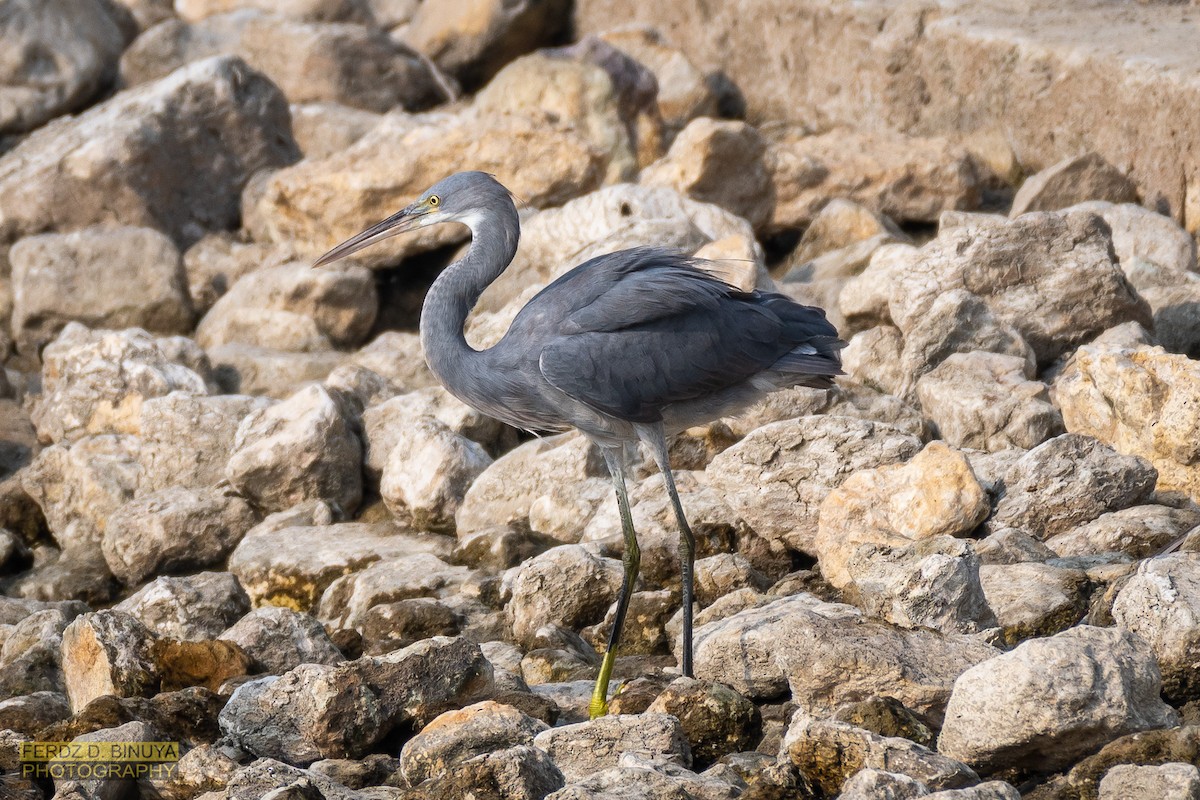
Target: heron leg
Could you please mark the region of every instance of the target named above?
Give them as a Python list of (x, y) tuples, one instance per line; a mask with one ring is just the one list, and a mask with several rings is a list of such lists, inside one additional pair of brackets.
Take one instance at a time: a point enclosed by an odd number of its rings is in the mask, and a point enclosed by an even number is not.
[(605, 447), (603, 453), (615, 487), (621, 520), (624, 543), (623, 565), (624, 573), (612, 629), (589, 706), (589, 716), (593, 719), (605, 715), (608, 709), (607, 698), (608, 688), (625, 619), (640, 567), (640, 552), (630, 510), (625, 482), (625, 466), (622, 452)]
[(695, 539), (681, 504), (669, 461), (668, 449), (664, 433), (660, 425), (651, 426), (643, 425), (637, 428), (640, 439), (650, 447), (654, 459), (661, 472), (676, 518), (680, 533), (680, 558), (683, 624), (681, 648), (681, 670), (684, 677), (693, 677), (693, 626)]

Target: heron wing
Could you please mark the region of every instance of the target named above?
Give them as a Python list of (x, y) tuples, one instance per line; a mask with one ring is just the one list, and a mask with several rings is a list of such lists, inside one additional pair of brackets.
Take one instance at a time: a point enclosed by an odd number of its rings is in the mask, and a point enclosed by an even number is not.
[[(693, 266), (688, 258), (657, 250), (641, 249), (611, 255), (609, 264), (589, 262), (561, 279), (557, 290), (573, 297), (556, 334), (543, 343), (538, 364), (545, 379), (559, 390), (601, 412), (638, 423), (660, 421), (664, 406), (700, 398), (737, 385), (768, 369), (823, 376), (840, 374), (836, 332), (820, 310), (799, 305), (782, 295), (740, 291)], [(589, 270), (604, 272), (589, 279), (575, 273)]]

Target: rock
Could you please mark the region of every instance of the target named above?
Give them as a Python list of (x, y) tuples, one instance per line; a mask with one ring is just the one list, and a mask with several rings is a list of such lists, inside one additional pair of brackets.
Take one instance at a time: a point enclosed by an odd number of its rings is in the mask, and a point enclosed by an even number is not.
[(628, 54), (653, 72), (658, 86), (657, 101), (658, 111), (668, 132), (680, 131), (689, 121), (698, 117), (718, 117), (718, 93), (712, 83), (688, 57), (686, 53), (672, 45), (654, 28), (635, 26), (622, 26), (599, 34), (601, 39)]
[(274, 12), (292, 19), (317, 22), (352, 22), (365, 23), (371, 20), (371, 7), (368, 0), (176, 0), (176, 13), (186, 21), (195, 22), (217, 14), (223, 14), (239, 8), (247, 8)]
[(32, 419), (42, 443), (72, 441), (88, 434), (138, 433), (141, 405), (146, 399), (163, 396), (176, 391), (194, 395), (208, 395), (208, 388), (202, 375), (171, 357), (163, 340), (157, 340), (139, 329), (93, 332), (73, 322), (43, 351), (42, 393), (34, 407)]
[(63, 694), (66, 688), (65, 681), (60, 665), (63, 633), (71, 618), (60, 609), (47, 608), (30, 614), (22, 619), (0, 629), (3, 634), (3, 644), (0, 650), (0, 696), (6, 699), (43, 692)]
[(933, 222), (944, 209), (971, 209), (979, 204), (981, 187), (974, 163), (964, 149), (941, 138), (913, 138), (896, 133), (840, 130), (809, 136), (798, 128), (785, 127), (772, 133), (769, 163), (776, 190), (776, 204), (771, 226), (774, 230), (801, 228), (811, 222), (827, 202), (834, 198), (847, 198), (901, 222)]
[(1014, 528), (1001, 528), (976, 543), (975, 550), (982, 564), (1013, 564), (1027, 562), (1044, 562), (1056, 557), (1056, 553), (1036, 539)]
[(492, 464), (492, 460), (479, 444), (455, 432), (435, 419), (424, 416), (402, 430), (383, 467), (380, 488), (380, 492), (385, 504), (395, 517), (420, 530), (453, 531), (455, 516), (472, 482)]
[(1156, 765), (1181, 762), (1188, 763), (1196, 760), (1193, 754), (1200, 750), (1200, 728), (1186, 723), (1181, 727), (1162, 730), (1152, 730), (1128, 735), (1108, 743), (1095, 754), (1081, 760), (1067, 774), (1067, 787), (1076, 795), (1087, 800), (1094, 800), (1098, 797), (1099, 785), (1104, 775), (1117, 766), (1128, 764), (1137, 765)]
[(714, 458), (706, 473), (706, 480), (725, 500), (762, 538), (782, 540), (789, 548), (814, 553), (817, 530), (817, 508), (826, 495), (855, 471), (902, 461), (914, 455), (920, 447), (919, 439), (890, 426), (847, 417), (807, 417), (765, 425)]
[(898, 329), (889, 325), (878, 325), (854, 334), (850, 339), (847, 347), (842, 351), (843, 369), (850, 378), (872, 389), (888, 394), (902, 394), (909, 378), (900, 368), (900, 360), (904, 346), (904, 338)]
[(904, 547), (869, 545), (860, 546), (844, 567), (854, 581), (848, 588), (859, 606), (869, 614), (905, 628), (923, 626), (949, 633), (975, 633), (995, 626), (996, 618), (986, 599), (980, 580), (980, 562), (969, 543), (946, 535), (919, 539)]
[(420, 729), (445, 711), (464, 707), (491, 696), (495, 689), (493, 669), (477, 645), (463, 638), (433, 637), (379, 657), (365, 657), (354, 663), (355, 669), (363, 674), (380, 699), (384, 711), (393, 726), (401, 725)]
[(538, 748), (521, 745), (515, 747), (479, 755), (453, 765), (442, 776), (434, 778), (413, 790), (409, 795), (416, 800), (438, 800), (442, 798), (474, 795), (480, 798), (495, 798), (499, 800), (534, 800), (547, 797), (564, 785), (563, 775), (548, 755)]
[(239, 426), (233, 452), (226, 468), (226, 476), (235, 489), (268, 511), (277, 511), (310, 499), (325, 499), (350, 514), (358, 507), (362, 496), (361, 444), (351, 424), (338, 404), (322, 386), (310, 386), (279, 403), (248, 415)]
[(454, 711), (449, 711), (437, 717), (404, 745), (400, 755), (402, 772), (409, 784), (415, 786), (431, 778), (439, 778), (456, 765), (476, 756), (520, 746), (530, 746), (538, 733), (548, 729), (547, 725), (526, 715), (513, 707), (488, 701)]
[(148, 397), (142, 401), (139, 425), (137, 459), (144, 469), (140, 485), (143, 492), (155, 492), (178, 487), (199, 490), (211, 487), (223, 480), (225, 467), (233, 450), (238, 428), (245, 416), (270, 406), (268, 399), (238, 395), (198, 396), (180, 390), (160, 397)]
[(1020, 792), (1010, 784), (1003, 781), (988, 781), (972, 787), (931, 793), (924, 796), (933, 800), (1018, 800), (1021, 796)]
[(1154, 315), (1155, 342), (1162, 345), (1168, 352), (1184, 354), (1193, 359), (1200, 354), (1200, 344), (1197, 340), (1196, 331), (1197, 319), (1200, 312), (1200, 278), (1192, 278), (1179, 286), (1149, 287), (1141, 290)]
[(1046, 546), (1060, 556), (1096, 555), (1108, 552), (1121, 552), (1135, 559), (1150, 558), (1200, 524), (1200, 511), (1193, 506), (1174, 508), (1163, 505), (1146, 505), (1132, 507), (1104, 514), (1090, 522), (1047, 539)]
[(223, 562), (244, 534), (258, 522), (258, 515), (242, 498), (223, 491), (189, 489), (177, 487), (145, 495), (123, 505), (108, 519), (102, 542), (105, 559), (114, 575), (127, 585), (135, 585), (155, 574), (190, 570)]
[(1081, 756), (1126, 733), (1177, 724), (1177, 714), (1159, 699), (1160, 677), (1156, 663), (1128, 632), (1080, 625), (1045, 639), (1034, 639), (1020, 644), (1017, 648), (968, 669), (955, 683), (938, 743), (939, 751), (983, 771), (1019, 764), (1024, 768), (1049, 771), (1071, 764)]
[[(559, 204), (597, 187), (603, 175), (603, 154), (580, 135), (562, 125), (544, 124), (513, 115), (478, 117), (467, 113), (436, 116), (424, 124), (404, 115), (392, 114), (349, 148), (324, 159), (310, 159), (272, 174), (246, 195), (244, 206), (245, 225), (257, 242), (295, 242), (304, 257), (315, 256), (411, 202), (421, 191), (460, 167), (464, 148), (471, 148), (473, 168), (494, 173), (500, 181), (533, 208)], [(432, 228), (419, 234), (394, 240), (396, 244), (379, 246), (359, 261), (371, 264), (395, 264), (401, 257), (460, 240), (463, 233), (454, 229)]]
[(842, 703), (875, 694), (886, 694), (935, 722), (940, 719), (954, 681), (966, 669), (997, 654), (994, 649), (972, 637), (942, 634), (924, 629), (905, 630), (868, 618), (852, 606), (824, 602), (807, 593), (774, 600), (707, 624), (697, 621), (695, 656), (696, 677), (725, 683), (750, 699), (769, 699), (791, 692), (793, 700), (802, 708), (831, 711)]
[(649, 706), (646, 712), (666, 714), (676, 717), (689, 743), (693, 760), (697, 769), (706, 768), (728, 753), (751, 749), (761, 733), (761, 716), (757, 707), (735, 691), (721, 684), (680, 677), (667, 686)]
[(1118, 592), (1111, 612), (1118, 627), (1136, 634), (1149, 645), (1161, 669), (1164, 695), (1178, 705), (1195, 698), (1200, 685), (1195, 674), (1194, 665), (1200, 652), (1200, 640), (1196, 636), (1196, 616), (1200, 609), (1200, 560), (1192, 553), (1173, 553), (1142, 561), (1135, 572)]
[[(128, 40), (114, 13), (103, 0), (90, 0), (77, 4), (69, 2), (31, 2), (20, 0), (9, 8), (11, 15), (3, 33), (3, 49), (14, 55), (0, 76), (5, 95), (4, 109), (0, 116), (0, 134), (22, 133), (33, 129), (59, 115), (80, 110), (115, 81), (117, 61)], [(41, 56), (36, 62), (28, 60), (31, 52)]]
[(702, 117), (692, 121), (678, 134), (665, 157), (642, 172), (638, 179), (641, 185), (670, 187), (700, 202), (716, 205), (746, 219), (757, 230), (770, 221), (774, 205), (774, 187), (764, 162), (767, 149), (766, 140), (752, 127), (740, 121), (723, 121)]
[(347, 354), (338, 351), (292, 352), (241, 344), (216, 346), (210, 353), (222, 391), (264, 396), (284, 400), (309, 384), (325, 380), (333, 370), (349, 361)]
[(11, 596), (37, 600), (78, 600), (94, 605), (111, 603), (118, 592), (119, 584), (109, 571), (98, 546), (88, 541), (71, 542), (62, 550), (47, 546), (37, 548), (33, 568), (10, 581), (6, 589)]
[(187, 276), (188, 290), (195, 313), (202, 315), (243, 276), (262, 268), (279, 266), (294, 259), (293, 247), (287, 242), (276, 246), (243, 241), (235, 234), (227, 232), (206, 233), (183, 253), (184, 268)]
[(894, 698), (875, 695), (862, 700), (845, 704), (837, 708), (831, 718), (888, 738), (897, 737), (908, 739), (920, 745), (932, 748), (935, 742), (935, 737), (926, 724)]
[(250, 600), (234, 576), (224, 572), (203, 572), (185, 577), (158, 577), (113, 608), (131, 615), (158, 636), (182, 640), (214, 639), (237, 620), (250, 611)]
[(241, 678), (250, 672), (250, 660), (237, 645), (224, 641), (203, 640), (199, 641), (181, 641), (165, 639), (156, 642), (153, 649), (156, 664), (160, 678), (162, 691), (167, 692), (197, 686), (216, 692), (226, 686), (228, 681)]
[(699, 559), (695, 563), (695, 589), (697, 601), (702, 606), (707, 606), (734, 590), (748, 586), (763, 592), (770, 587), (772, 581), (753, 567), (749, 560), (739, 554), (731, 553), (723, 553)]
[[(126, 797), (136, 794), (138, 781), (131, 777), (120, 777), (120, 771), (116, 775), (101, 777), (89, 777), (91, 770), (78, 768), (68, 771), (68, 777), (55, 781), (56, 793), (64, 797), (93, 797), (105, 799)], [(83, 751), (87, 752), (87, 743), (103, 742), (116, 744), (161, 741), (162, 734), (153, 727), (139, 721), (132, 721), (119, 726), (103, 729), (81, 735), (74, 740), (82, 746)]]
[(1123, 268), (1137, 287), (1141, 290), (1134, 277), (1139, 262), (1147, 262), (1166, 270), (1174, 276), (1179, 277), (1178, 273), (1195, 272), (1197, 264), (1195, 239), (1171, 217), (1134, 203), (1113, 203), (1102, 200), (1089, 199), (1070, 207), (1070, 210), (1088, 211), (1101, 215), (1111, 228), (1114, 250)]
[(597, 557), (581, 545), (565, 545), (551, 549), (509, 572), (513, 595), (507, 606), (517, 643), (530, 643), (540, 627), (552, 623), (571, 628), (597, 621), (615, 598), (621, 585), (622, 573), (621, 563), (614, 559)]
[(371, 609), (380, 605), (418, 597), (444, 597), (462, 590), (464, 584), (473, 577), (471, 571), (465, 567), (449, 565), (430, 552), (418, 552), (403, 556), (383, 558), (358, 571), (354, 571), (333, 581), (322, 595), (318, 618), (333, 628), (355, 628), (361, 630)]
[(68, 718), (71, 714), (67, 698), (62, 693), (51, 691), (41, 691), (0, 701), (0, 730), (10, 730), (33, 737), (44, 728)]
[(1029, 561), (1009, 564), (988, 564), (981, 567), (979, 573), (985, 597), (1002, 631), (1002, 640), (1010, 646), (1032, 637), (1048, 636), (1068, 628), (1078, 623), (1087, 610), (1089, 582), (1084, 571)]
[(45, 234), (23, 238), (8, 251), (12, 268), (15, 300), (12, 319), (13, 338), (19, 349), (32, 352), (53, 339), (67, 322), (77, 321), (93, 328), (117, 328), (138, 327), (159, 334), (190, 333), (193, 315), (179, 252), (174, 243), (162, 233), (148, 228), (123, 227), (113, 228), (94, 227), (68, 234)]
[(1004, 475), (1005, 491), (988, 522), (990, 528), (1015, 527), (1043, 540), (1095, 519), (1104, 513), (1129, 507), (1145, 501), (1155, 486), (1156, 471), (1145, 459), (1121, 454), (1100, 441), (1076, 432), (1053, 438), (1019, 458)]
[(905, 739), (881, 736), (845, 723), (815, 718), (803, 710), (798, 710), (792, 717), (780, 749), (780, 758), (789, 760), (826, 796), (836, 796), (846, 779), (863, 768), (884, 769), (908, 776), (935, 790), (960, 787), (976, 783), (980, 778), (966, 765)]
[(1015, 195), (1010, 213), (1011, 218), (1033, 211), (1052, 211), (1069, 207), (1084, 201), (1107, 201), (1115, 204), (1137, 202), (1137, 187), (1127, 176), (1110, 164), (1099, 154), (1093, 151), (1061, 161), (1044, 169), (1025, 180)]
[[(239, 218), (238, 194), (253, 172), (293, 162), (300, 155), (288, 131), (286, 101), (275, 86), (236, 58), (215, 58), (191, 64), (160, 81), (123, 93), (75, 118), (35, 132), (0, 159), (0, 213), (7, 221), (0, 248), (23, 236), (54, 228), (60, 231), (110, 221), (160, 229), (182, 246), (196, 240), (207, 230), (233, 227)], [(225, 132), (219, 139), (206, 134), (210, 129)], [(207, 176), (201, 183), (191, 179), (200, 171)]]
[[(822, 207), (805, 230), (796, 249), (789, 258), (789, 263), (798, 266), (813, 262), (824, 255), (871, 241), (888, 242), (907, 241), (906, 237), (891, 219), (853, 200), (835, 197)], [(810, 278), (822, 277), (814, 271)]]
[(305, 611), (314, 607), (321, 595), (335, 579), (382, 559), (397, 558), (422, 552), (445, 553), (450, 549), (446, 543), (403, 533), (387, 524), (356, 523), (324, 524), (276, 528), (265, 524), (247, 533), (231, 555), (228, 564), (229, 571), (236, 575), (256, 605), (279, 605)]
[(616, 715), (601, 717), (587, 722), (562, 726), (541, 732), (534, 738), (534, 745), (548, 753), (562, 772), (568, 782), (574, 782), (616, 765), (622, 753), (631, 751), (655, 757), (686, 767), (692, 762), (687, 740), (678, 720), (673, 716), (657, 713), (646, 713), (638, 715)]
[(94, 699), (104, 695), (123, 697), (152, 695), (157, 691), (160, 678), (154, 656), (154, 634), (129, 614), (110, 610), (79, 615), (62, 633), (62, 667), (72, 711), (78, 712)]
[(351, 415), (360, 419), (365, 409), (397, 396), (399, 389), (384, 377), (364, 367), (351, 363), (346, 363), (333, 370), (324, 381), (326, 388), (346, 401), (351, 408)]
[(387, 717), (381, 702), (364, 677), (350, 665), (333, 667), (315, 664), (302, 664), (281, 676), (261, 678), (241, 685), (233, 694), (220, 715), (221, 730), (241, 747), (256, 755), (303, 765), (321, 758), (361, 758), (386, 731)]
[(1194, 764), (1169, 763), (1157, 766), (1118, 765), (1109, 770), (1100, 782), (1099, 791), (1099, 800), (1150, 800), (1154, 798), (1178, 798), (1182, 800), (1200, 796), (1200, 772)]
[(380, 334), (352, 356), (352, 362), (376, 372), (392, 383), (407, 390), (416, 390), (424, 388), (442, 388), (427, 366), (419, 334), (410, 332), (388, 331)]
[(378, 30), (364, 25), (315, 23), (245, 9), (226, 14), (212, 15), (191, 24), (178, 20), (158, 26), (137, 39), (121, 58), (121, 75), (127, 85), (133, 86), (158, 79), (189, 62), (225, 54), (241, 58), (276, 84), (291, 103), (326, 101), (381, 113), (396, 107), (415, 109), (434, 104), (443, 95), (425, 62), (407, 47)]
[(949, 442), (957, 446), (992, 451), (1012, 448), (1029, 449), (1064, 431), (1060, 412), (1051, 403), (1046, 384), (1027, 378), (1030, 373), (1027, 360), (1018, 356), (986, 352), (949, 354), (936, 368), (920, 377), (916, 385), (916, 393), (922, 408), (936, 424), (941, 435)]
[(325, 158), (347, 148), (368, 133), (382, 118), (381, 114), (332, 102), (309, 102), (305, 103), (293, 103), (290, 108), (292, 119), (293, 133), (300, 149), (307, 158)]
[(853, 579), (846, 566), (862, 544), (873, 544), (899, 547), (925, 537), (966, 535), (987, 517), (990, 507), (987, 496), (963, 454), (939, 442), (933, 442), (905, 463), (868, 467), (854, 472), (826, 495), (819, 508), (818, 530), (814, 545), (825, 578), (837, 588), (849, 586)]
[(333, 666), (344, 660), (344, 656), (333, 643), (320, 623), (312, 616), (281, 607), (266, 606), (249, 612), (221, 634), (218, 638), (235, 643), (250, 657), (255, 668), (271, 674), (282, 674), (303, 663)]
[(913, 800), (928, 796), (929, 790), (924, 784), (917, 780), (901, 774), (872, 768), (863, 768), (849, 776), (842, 785), (837, 796), (842, 800), (873, 800), (880, 797), (888, 797), (894, 800)]
[[(1161, 348), (1111, 349), (1099, 346), (1085, 346), (1076, 351), (1071, 363), (1055, 382), (1053, 396), (1062, 411), (1067, 430), (1096, 437), (1122, 452), (1147, 458), (1158, 472), (1160, 490), (1179, 490), (1200, 497), (1200, 475), (1194, 467), (1197, 418), (1190, 407), (1200, 373), (1193, 361), (1183, 356), (1165, 353)], [(1130, 392), (1124, 387), (1139, 386), (1138, 392)]]

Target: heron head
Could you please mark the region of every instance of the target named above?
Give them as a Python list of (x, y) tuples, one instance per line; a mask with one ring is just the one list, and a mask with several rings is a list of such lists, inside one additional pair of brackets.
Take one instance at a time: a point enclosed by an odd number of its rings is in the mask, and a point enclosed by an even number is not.
[(312, 266), (318, 267), (341, 259), (392, 236), (430, 225), (447, 222), (461, 222), (472, 227), (481, 213), (505, 203), (512, 207), (511, 193), (490, 174), (474, 171), (457, 173), (440, 181), (422, 193), (416, 201), (389, 217), (344, 241), (316, 260)]

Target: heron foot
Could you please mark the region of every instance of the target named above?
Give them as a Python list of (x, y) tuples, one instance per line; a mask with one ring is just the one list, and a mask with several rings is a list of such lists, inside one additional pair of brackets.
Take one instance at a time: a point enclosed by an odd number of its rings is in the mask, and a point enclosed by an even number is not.
[(606, 699), (593, 697), (589, 705), (589, 719), (594, 720), (600, 717), (606, 716), (608, 712), (608, 704)]

